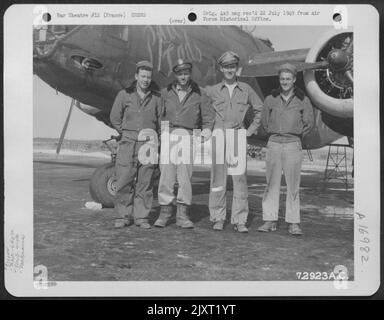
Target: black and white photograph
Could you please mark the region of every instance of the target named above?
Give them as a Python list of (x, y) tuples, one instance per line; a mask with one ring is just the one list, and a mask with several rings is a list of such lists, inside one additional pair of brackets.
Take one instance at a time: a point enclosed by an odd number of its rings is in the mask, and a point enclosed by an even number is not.
[[(12, 250), (31, 250), (30, 273), (36, 293), (48, 294), (64, 283), (110, 283), (136, 283), (139, 295), (157, 295), (168, 286), (178, 285), (178, 293), (190, 284), (197, 286), (184, 294), (206, 295), (205, 286), (221, 288), (236, 282), (234, 294), (259, 295), (263, 292), (246, 289), (249, 282), (260, 283), (273, 295), (278, 284), (297, 285), (297, 295), (304, 295), (307, 289), (302, 286), (327, 284), (320, 293), (337, 294), (343, 289), (347, 292), (362, 272), (364, 263), (371, 263), (373, 230), (368, 230), (367, 208), (356, 206), (356, 198), (369, 196), (368, 187), (358, 183), (363, 161), (359, 150), (363, 150), (370, 133), (358, 128), (357, 109), (376, 110), (375, 100), (370, 106), (357, 104), (356, 95), (362, 95), (356, 81), (358, 65), (359, 27), (352, 23), (354, 11), (344, 8), (339, 12), (327, 7), (327, 12), (336, 12), (328, 23), (304, 24), (298, 19), (284, 25), (273, 19), (312, 15), (314, 19), (321, 14), (312, 6), (268, 8), (261, 6), (223, 7), (198, 6), (198, 10), (186, 9), (183, 20), (175, 13), (168, 23), (144, 23), (146, 11), (111, 7), (65, 10), (37, 10), (44, 24), (31, 24), (30, 72), (29, 131), (32, 154), (25, 159), (26, 170), (30, 170), (32, 211), (27, 214), (32, 233), (19, 232), (13, 227), (8, 227), (9, 258), (4, 262), (12, 279), (25, 262), (19, 253), (13, 256)], [(140, 287), (140, 283), (150, 286), (153, 281), (160, 287), (154, 291)], [(114, 22), (89, 23), (89, 19), (103, 17)], [(378, 138), (378, 128), (372, 123), (373, 142)], [(345, 21), (348, 11), (349, 25), (342, 27), (335, 26)], [(260, 23), (264, 19), (277, 22)], [(166, 7), (160, 12), (167, 16)]]

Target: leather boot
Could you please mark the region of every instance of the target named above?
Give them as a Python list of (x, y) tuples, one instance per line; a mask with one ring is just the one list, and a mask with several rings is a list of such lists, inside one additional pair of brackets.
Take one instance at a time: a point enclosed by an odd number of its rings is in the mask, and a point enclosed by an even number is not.
[(128, 208), (122, 204), (118, 203), (116, 203), (115, 206), (115, 212), (119, 218), (115, 219), (114, 226), (116, 228), (122, 228), (128, 226), (129, 226), (133, 223), (133, 219), (132, 214)]
[(213, 225), (213, 230), (220, 231), (222, 231), (224, 228), (224, 221), (220, 220), (221, 221), (216, 221)]
[(181, 203), (177, 203), (177, 204), (176, 225), (182, 228), (193, 228), (194, 226), (193, 222), (191, 221), (190, 220), (188, 216), (189, 210), (189, 206)]
[(272, 232), (277, 230), (277, 222), (275, 221), (265, 221), (263, 225), (260, 227), (258, 229), (259, 232), (268, 232), (272, 231)]
[(135, 221), (135, 225), (143, 229), (150, 229), (151, 227), (147, 220), (148, 219), (139, 219)]
[(289, 226), (289, 233), (293, 235), (299, 235), (297, 236), (303, 235), (303, 232), (300, 227), (299, 224), (293, 223), (292, 222)]
[(131, 220), (124, 218), (117, 218), (119, 219), (115, 219), (114, 224), (114, 228), (118, 228), (117, 229), (126, 227), (132, 224), (132, 220)]
[(154, 226), (162, 228), (165, 227), (172, 216), (173, 212), (173, 206), (171, 205), (162, 205), (160, 208), (160, 213), (158, 218), (154, 224)]
[(240, 233), (248, 233), (248, 228), (243, 224), (236, 224), (238, 225), (234, 225), (234, 230)]

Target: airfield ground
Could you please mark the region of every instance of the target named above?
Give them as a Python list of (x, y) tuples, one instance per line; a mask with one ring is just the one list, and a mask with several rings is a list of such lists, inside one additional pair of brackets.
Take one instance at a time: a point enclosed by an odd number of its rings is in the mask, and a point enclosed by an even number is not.
[[(62, 155), (57, 159), (54, 154), (35, 150), (34, 157), (34, 264), (47, 266), (50, 281), (188, 280), (297, 280), (296, 272), (324, 272), (331, 273), (336, 265), (343, 265), (347, 267), (350, 279), (353, 279), (353, 179), (350, 178), (349, 191), (345, 190), (344, 185), (337, 181), (330, 181), (326, 188), (322, 180), (326, 157), (316, 157), (314, 163), (305, 162), (303, 168), (301, 198), (303, 237), (290, 236), (281, 213), (278, 232), (270, 233), (258, 233), (257, 228), (261, 223), (261, 201), (266, 182), (264, 177), (265, 165), (263, 161), (250, 159), (248, 177), (250, 214), (248, 234), (237, 234), (228, 224), (223, 232), (214, 232), (210, 227), (208, 208), (209, 172), (206, 168), (196, 168), (193, 178), (193, 196), (192, 216), (196, 227), (192, 230), (181, 230), (173, 224), (164, 229), (142, 230), (135, 226), (117, 230), (113, 228), (114, 209), (90, 210), (85, 207), (85, 203), (92, 200), (89, 194), (89, 180), (95, 168), (109, 161), (107, 157), (91, 157), (84, 154)], [(151, 224), (156, 219), (158, 212), (157, 198), (151, 217)], [(229, 182), (228, 208), (231, 207), (232, 186)], [(280, 207), (284, 208), (285, 195), (283, 191)]]

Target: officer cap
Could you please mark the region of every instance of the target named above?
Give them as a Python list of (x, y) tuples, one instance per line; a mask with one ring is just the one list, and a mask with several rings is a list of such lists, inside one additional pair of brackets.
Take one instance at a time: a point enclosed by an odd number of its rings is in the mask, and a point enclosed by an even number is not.
[(139, 69), (139, 68), (143, 68), (153, 70), (153, 66), (152, 63), (146, 60), (142, 60), (144, 61), (139, 61), (136, 65), (136, 71), (140, 70)]
[(192, 68), (192, 63), (188, 61), (182, 59), (178, 59), (176, 63), (173, 67), (173, 72), (176, 73), (182, 70), (188, 69), (191, 70)]
[(235, 53), (231, 51), (228, 51), (224, 53), (218, 58), (218, 61), (217, 61), (220, 66), (230, 65), (231, 64), (238, 63), (240, 59), (238, 55)]
[(295, 77), (297, 73), (297, 70), (295, 66), (293, 64), (289, 63), (285, 63), (281, 65), (280, 65), (278, 69), (278, 72), (279, 74), (284, 71), (287, 72), (289, 72), (292, 73)]

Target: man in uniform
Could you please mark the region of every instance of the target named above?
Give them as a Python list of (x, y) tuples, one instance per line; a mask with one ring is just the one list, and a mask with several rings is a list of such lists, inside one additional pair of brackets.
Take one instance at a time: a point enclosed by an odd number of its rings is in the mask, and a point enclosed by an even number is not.
[[(204, 139), (209, 139), (213, 125), (214, 119), (214, 112), (210, 104), (209, 98), (195, 82), (191, 79), (192, 67), (192, 63), (179, 58), (173, 69), (177, 80), (162, 90), (162, 123), (169, 122), (169, 151), (163, 141), (166, 137), (162, 132), (161, 153), (161, 159), (165, 159), (169, 155), (168, 163), (160, 163), (160, 169), (161, 173), (158, 190), (158, 198), (160, 206), (160, 213), (159, 217), (155, 223), (156, 227), (165, 227), (173, 213), (173, 202), (175, 198), (174, 187), (176, 180), (178, 183), (178, 191), (176, 199), (177, 204), (176, 223), (180, 228), (193, 228), (193, 224), (189, 216), (189, 211), (192, 200), (192, 189), (191, 180), (194, 155), (193, 129), (203, 129), (200, 136)], [(184, 155), (180, 160), (179, 156), (180, 154)]]
[(143, 129), (148, 131), (147, 137), (153, 134), (157, 135), (160, 131), (161, 98), (157, 85), (151, 81), (153, 66), (149, 61), (139, 61), (136, 66), (135, 81), (127, 88), (120, 91), (115, 100), (111, 111), (110, 118), (112, 124), (122, 137), (120, 143), (115, 165), (117, 179), (116, 188), (115, 210), (119, 217), (115, 222), (115, 227), (120, 228), (131, 224), (133, 218), (135, 224), (144, 229), (149, 229), (148, 216), (152, 207), (153, 193), (153, 177), (156, 164), (153, 163), (145, 164), (139, 162), (138, 155), (140, 148), (147, 142), (143, 138)]
[[(210, 97), (213, 101), (213, 106), (216, 113), (215, 126), (215, 130), (223, 130), (225, 138), (225, 129), (243, 129), (248, 126), (247, 131), (247, 137), (257, 133), (260, 121), (262, 106), (262, 101), (252, 88), (247, 84), (238, 80), (237, 75), (239, 68), (239, 57), (235, 52), (227, 51), (217, 60), (224, 77), (223, 81), (209, 88), (207, 92)], [(218, 156), (215, 148), (212, 148), (212, 152), (213, 162), (211, 174), (211, 186), (209, 200), (210, 219), (213, 223), (213, 229), (219, 231), (223, 230), (226, 217), (226, 183), (229, 163), (225, 159), (224, 163), (217, 163)], [(233, 199), (232, 206), (231, 221), (236, 231), (243, 233), (248, 231), (246, 224), (249, 210), (248, 205), (248, 191), (246, 174), (246, 170), (242, 174), (236, 175), (232, 175), (233, 185)], [(246, 157), (246, 147), (245, 150), (240, 150), (241, 156)], [(251, 114), (250, 120), (246, 125), (246, 121)], [(225, 145), (229, 142), (225, 139)]]
[(296, 235), (301, 235), (302, 231), (299, 225), (300, 221), (300, 203), (299, 194), (302, 156), (302, 138), (312, 129), (314, 122), (313, 108), (310, 101), (300, 89), (295, 87), (296, 75), (296, 67), (288, 62), (279, 67), (279, 76), (280, 88), (272, 91), (272, 94), (265, 99), (262, 115), (262, 124), (265, 130), (269, 135), (266, 157), (266, 174), (267, 184), (262, 203), (264, 224), (258, 230), (264, 232), (275, 231), (277, 227), (281, 178), (282, 172), (284, 172), (287, 188), (285, 219), (289, 226), (289, 233)]

